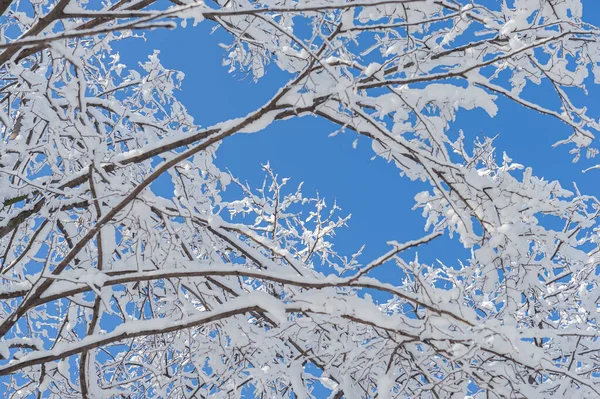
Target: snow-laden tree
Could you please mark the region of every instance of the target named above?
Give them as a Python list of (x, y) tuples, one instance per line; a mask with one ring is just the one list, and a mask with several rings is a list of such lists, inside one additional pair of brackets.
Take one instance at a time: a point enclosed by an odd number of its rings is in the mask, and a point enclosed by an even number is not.
[[(574, 93), (600, 76), (599, 29), (582, 21), (582, 0), (219, 0), (206, 2), (190, 0), (0, 0), (0, 193), (3, 204), (0, 214), (0, 391), (10, 398), (97, 398), (312, 397), (318, 391), (333, 398), (466, 398), (600, 397), (600, 329), (595, 315), (599, 296), (596, 216), (600, 210), (598, 199), (541, 179), (506, 156), (498, 160), (492, 139), (471, 140), (448, 133), (458, 111), (481, 108), (493, 116), (500, 96), (569, 126), (573, 133), (558, 144), (567, 144), (575, 157), (595, 155), (594, 138), (599, 126), (583, 105), (572, 102)], [(237, 133), (257, 133), (279, 120), (289, 123), (311, 114), (370, 139), (374, 151), (409, 179), (425, 181), (431, 187), (414, 198), (426, 220), (425, 225), (400, 227), (412, 231), (414, 242), (390, 242), (390, 251), (373, 260), (336, 253), (331, 237), (348, 219), (320, 198), (306, 197), (265, 165), (265, 185), (253, 189), (216, 167), (212, 160), (221, 140)], [(223, 46), (226, 65), (260, 80), (268, 64), (289, 73), (289, 81), (253, 112), (212, 126), (199, 126), (175, 97), (183, 74), (163, 67), (156, 52), (138, 67), (123, 65), (111, 46), (149, 29), (182, 28), (187, 24), (210, 24), (231, 34)], [(455, 265), (425, 264), (404, 253), (445, 235), (457, 236), (472, 255)], [(169, 177), (176, 190), (171, 200), (156, 195), (150, 187), (159, 177)], [(372, 277), (374, 268), (395, 264), (398, 286)], [(551, 99), (528, 95), (527, 84), (549, 85), (556, 95)], [(223, 200), (222, 190), (235, 184), (244, 195), (236, 201)], [(366, 291), (384, 293), (393, 299), (377, 304)]]

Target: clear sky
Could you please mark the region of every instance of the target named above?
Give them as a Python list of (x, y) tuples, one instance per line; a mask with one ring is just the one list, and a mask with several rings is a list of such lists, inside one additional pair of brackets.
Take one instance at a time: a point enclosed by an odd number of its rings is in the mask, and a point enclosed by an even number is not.
[[(217, 163), (220, 167), (229, 169), (235, 176), (256, 186), (262, 181), (261, 163), (269, 162), (280, 176), (292, 177), (291, 186), (304, 181), (304, 194), (309, 195), (317, 191), (331, 202), (336, 198), (344, 213), (351, 213), (350, 227), (340, 232), (335, 241), (338, 250), (349, 255), (366, 243), (363, 264), (386, 250), (385, 242), (391, 240), (403, 241), (420, 237), (424, 223), (420, 210), (412, 211), (414, 194), (428, 187), (399, 176), (399, 170), (379, 158), (371, 160), (374, 154), (367, 139), (361, 137), (355, 150), (352, 145), (357, 135), (349, 131), (332, 138), (328, 137), (336, 128), (327, 122), (313, 117), (304, 117), (276, 123), (264, 131), (253, 134), (239, 134), (226, 139), (219, 149)], [(179, 28), (172, 31), (161, 30), (147, 33), (147, 41), (129, 40), (121, 50), (122, 61), (130, 65), (142, 60), (155, 49), (161, 50), (160, 57), (165, 67), (181, 70), (186, 74), (182, 91), (177, 95), (198, 123), (204, 126), (241, 116), (265, 102), (290, 75), (280, 72), (275, 64), (268, 65), (266, 76), (257, 82), (239, 72), (229, 73), (227, 66), (221, 66), (224, 53), (217, 43), (230, 43), (232, 39), (221, 31), (209, 35), (214, 25), (206, 20), (195, 27)], [(499, 135), (496, 144), (500, 161), (504, 150), (516, 162), (533, 167), (535, 174), (550, 180), (559, 180), (564, 188), (572, 189), (574, 179), (583, 193), (600, 196), (600, 169), (582, 174), (584, 168), (600, 163), (600, 156), (590, 160), (584, 158), (574, 165), (567, 146), (553, 149), (551, 144), (571, 134), (570, 130), (555, 119), (518, 106), (500, 97), (498, 114), (492, 119), (481, 110), (462, 111), (450, 130), (455, 133), (462, 128), (467, 138)], [(420, 259), (431, 263), (439, 258), (450, 266), (464, 253), (459, 244), (443, 239), (420, 251)], [(586, 84), (589, 94), (576, 97), (579, 106), (586, 105), (593, 116), (600, 116), (600, 90), (591, 77)], [(557, 100), (547, 85), (534, 89), (529, 85), (526, 90), (533, 99), (556, 108)], [(584, 0), (584, 20), (600, 25), (600, 0)], [(157, 187), (168, 196), (169, 187)]]
[[(260, 165), (268, 162), (281, 177), (291, 177), (290, 189), (302, 182), (305, 196), (311, 196), (317, 191), (331, 205), (335, 199), (345, 214), (352, 213), (348, 228), (340, 230), (334, 241), (339, 253), (350, 256), (365, 243), (366, 247), (360, 260), (364, 264), (388, 250), (386, 242), (417, 239), (425, 234), (423, 227), (425, 223), (420, 210), (412, 210), (415, 194), (430, 187), (401, 177), (398, 169), (375, 155), (368, 139), (361, 137), (355, 149), (353, 143), (358, 136), (350, 131), (329, 137), (338, 128), (321, 119), (307, 116), (278, 122), (258, 133), (234, 135), (225, 139), (218, 152), (217, 165), (255, 187), (260, 185), (264, 175)], [(205, 126), (242, 116), (266, 102), (290, 76), (280, 71), (274, 63), (269, 65), (263, 78), (257, 82), (238, 71), (232, 73), (221, 63), (226, 53), (218, 44), (231, 42), (232, 38), (220, 29), (211, 35), (214, 24), (208, 20), (197, 25), (173, 30), (159, 30), (145, 33), (147, 40), (129, 39), (118, 44), (122, 62), (133, 68), (156, 49), (160, 51), (160, 58), (165, 67), (182, 71), (186, 76), (178, 97), (199, 125)], [(573, 163), (568, 147), (551, 148), (553, 143), (570, 135), (571, 131), (557, 120), (523, 108), (503, 98), (498, 98), (499, 113), (492, 119), (483, 110), (461, 111), (450, 129), (455, 138), (459, 129), (463, 130), (469, 142), (477, 136), (498, 136), (496, 143), (500, 162), (504, 151), (516, 162), (533, 168), (535, 174), (548, 180), (558, 180), (565, 189), (572, 189), (575, 180), (582, 193), (600, 197), (600, 169), (583, 174), (582, 170), (600, 163), (600, 156)], [(451, 267), (468, 258), (468, 252), (454, 239), (445, 236), (418, 250), (421, 262), (434, 263), (438, 258)], [(591, 116), (600, 117), (600, 89), (591, 76), (587, 82), (588, 95), (575, 95), (576, 105), (588, 107)], [(536, 88), (529, 84), (525, 91), (531, 100), (558, 110), (558, 101), (548, 84)], [(600, 0), (584, 0), (584, 20), (600, 27)], [(376, 270), (375, 274), (383, 281), (400, 284), (400, 277), (390, 265)], [(151, 187), (159, 194), (171, 197), (171, 188), (163, 179)], [(233, 189), (224, 196), (233, 198), (240, 193)], [(479, 0), (499, 4), (501, 0)]]

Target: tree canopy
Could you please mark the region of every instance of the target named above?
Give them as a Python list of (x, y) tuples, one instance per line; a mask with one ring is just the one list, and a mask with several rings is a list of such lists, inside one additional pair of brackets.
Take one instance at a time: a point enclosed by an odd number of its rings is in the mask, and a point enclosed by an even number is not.
[[(0, 0), (0, 279), (0, 389), (10, 398), (202, 398), (209, 397), (311, 398), (588, 398), (600, 396), (600, 331), (596, 317), (598, 300), (598, 198), (538, 177), (528, 167), (496, 153), (493, 137), (471, 138), (455, 128), (457, 112), (479, 109), (495, 116), (500, 97), (566, 125), (572, 133), (555, 144), (567, 147), (575, 159), (595, 156), (599, 123), (575, 97), (600, 80), (600, 29), (586, 22), (581, 0), (219, 0), (213, 1), (177, 0)], [(291, 122), (312, 115), (369, 140), (375, 153), (409, 180), (425, 182), (429, 188), (415, 196), (415, 207), (423, 211), (424, 224), (401, 227), (415, 232), (411, 242), (389, 242), (389, 251), (374, 259), (336, 251), (333, 235), (349, 221), (338, 206), (305, 194), (265, 164), (265, 184), (253, 188), (213, 163), (221, 141), (238, 133), (257, 134), (278, 121)], [(279, 68), (289, 79), (263, 105), (244, 115), (209, 126), (199, 125), (176, 97), (184, 75), (162, 65), (157, 51), (136, 67), (123, 64), (115, 47), (150, 29), (186, 29), (186, 24), (209, 24), (229, 34), (222, 46), (225, 66), (254, 80), (269, 79), (265, 68)], [(443, 236), (455, 236), (471, 255), (456, 264), (424, 264), (412, 252)], [(150, 186), (160, 178), (168, 178), (175, 188), (172, 199), (155, 194)], [(374, 277), (374, 269), (393, 264), (397, 283)], [(526, 85), (550, 86), (554, 102), (531, 94)], [(224, 188), (235, 184), (243, 195), (235, 200), (223, 198)], [(373, 300), (374, 292), (387, 294), (388, 301)]]

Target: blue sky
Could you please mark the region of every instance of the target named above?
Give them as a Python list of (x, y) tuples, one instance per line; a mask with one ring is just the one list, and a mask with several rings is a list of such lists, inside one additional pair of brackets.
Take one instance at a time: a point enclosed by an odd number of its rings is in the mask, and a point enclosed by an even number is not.
[[(356, 150), (351, 146), (357, 135), (351, 132), (342, 133), (332, 138), (327, 137), (337, 128), (327, 122), (313, 117), (305, 117), (275, 123), (264, 131), (254, 134), (239, 134), (226, 139), (218, 151), (217, 165), (256, 186), (262, 181), (263, 175), (260, 164), (268, 162), (281, 177), (292, 177), (292, 186), (303, 181), (305, 196), (317, 191), (331, 203), (336, 198), (344, 213), (351, 213), (350, 227), (340, 231), (335, 240), (338, 251), (349, 255), (366, 243), (362, 262), (366, 263), (386, 250), (385, 242), (391, 240), (403, 241), (420, 237), (424, 223), (419, 210), (412, 211), (414, 194), (428, 187), (401, 177), (396, 168), (380, 159), (371, 160), (374, 154), (367, 139), (360, 138)], [(228, 66), (221, 66), (224, 53), (217, 43), (229, 43), (232, 39), (221, 31), (210, 34), (214, 24), (208, 20), (195, 27), (179, 28), (172, 31), (161, 30), (146, 33), (147, 41), (129, 40), (120, 48), (122, 60), (131, 67), (158, 48), (164, 67), (182, 70), (186, 75), (181, 92), (177, 95), (198, 124), (205, 126), (245, 114), (268, 100), (289, 77), (273, 64), (269, 65), (265, 76), (257, 82), (241, 73), (228, 73)], [(470, 140), (478, 136), (499, 136), (496, 142), (499, 158), (504, 150), (516, 162), (533, 167), (535, 174), (550, 180), (559, 180), (564, 188), (571, 189), (575, 180), (583, 193), (600, 196), (600, 170), (582, 174), (581, 170), (600, 162), (600, 156), (592, 160), (583, 159), (574, 164), (566, 146), (553, 149), (551, 144), (571, 134), (570, 130), (555, 119), (518, 106), (500, 97), (498, 114), (492, 119), (481, 110), (462, 111), (450, 130), (455, 134), (461, 128)], [(450, 265), (465, 253), (458, 243), (451, 243), (446, 237), (420, 251), (420, 259), (432, 263), (438, 256)], [(587, 84), (589, 96), (579, 95), (575, 97), (577, 105), (587, 105), (591, 115), (600, 116), (600, 91), (591, 78)], [(600, 3), (596, 0), (584, 0), (584, 19), (588, 22), (600, 24)], [(547, 105), (556, 106), (555, 99), (546, 85), (533, 89), (528, 85), (529, 95)]]
[[(386, 241), (405, 241), (421, 237), (424, 223), (420, 210), (412, 211), (414, 194), (429, 187), (401, 177), (397, 168), (379, 158), (372, 160), (374, 154), (367, 139), (359, 138), (357, 149), (352, 144), (357, 136), (351, 132), (342, 133), (332, 138), (328, 137), (337, 127), (317, 118), (305, 117), (278, 122), (260, 133), (235, 135), (226, 139), (219, 149), (217, 163), (222, 169), (228, 169), (241, 180), (247, 180), (256, 188), (264, 176), (260, 166), (268, 161), (279, 175), (292, 178), (291, 188), (304, 181), (304, 192), (308, 197), (317, 191), (332, 204), (335, 198), (345, 213), (353, 214), (348, 228), (340, 230), (335, 240), (338, 251), (349, 256), (366, 243), (361, 262), (366, 263), (387, 250)], [(229, 43), (232, 38), (220, 31), (210, 34), (214, 24), (208, 20), (195, 27), (179, 28), (173, 31), (161, 30), (146, 33), (147, 40), (131, 39), (119, 44), (122, 60), (132, 68), (158, 48), (164, 67), (183, 71), (186, 75), (182, 90), (178, 95), (198, 124), (205, 126), (244, 115), (269, 99), (289, 77), (272, 64), (267, 68), (266, 76), (257, 82), (240, 73), (230, 73), (222, 63), (224, 51), (217, 45), (222, 42)], [(523, 108), (500, 97), (498, 114), (492, 119), (481, 110), (461, 112), (450, 130), (455, 134), (461, 128), (470, 140), (478, 136), (499, 136), (495, 143), (500, 157), (504, 150), (516, 162), (533, 167), (534, 173), (549, 180), (559, 180), (564, 188), (571, 189), (574, 179), (583, 193), (600, 196), (600, 169), (582, 175), (581, 170), (600, 162), (600, 156), (574, 164), (568, 147), (551, 148), (553, 143), (571, 134), (569, 129), (554, 119)], [(467, 255), (459, 243), (445, 237), (420, 250), (420, 260), (432, 262), (439, 258), (450, 266)], [(600, 116), (600, 88), (588, 81), (588, 96), (575, 96), (576, 104), (587, 106), (592, 116)], [(600, 26), (600, 0), (584, 0), (584, 20)], [(531, 97), (555, 106), (547, 86), (529, 89)], [(388, 267), (377, 270), (376, 275), (384, 280), (398, 284), (398, 276)], [(169, 187), (165, 185), (154, 188), (168, 196)]]

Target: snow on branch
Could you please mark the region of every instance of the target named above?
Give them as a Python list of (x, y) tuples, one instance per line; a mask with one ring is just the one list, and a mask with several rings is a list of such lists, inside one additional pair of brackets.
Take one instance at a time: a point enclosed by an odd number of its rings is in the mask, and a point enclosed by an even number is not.
[[(338, 1), (153, 0), (92, 2), (81, 0), (20, 1), (0, 0), (0, 203), (0, 383), (7, 397), (94, 398), (298, 397), (367, 398), (417, 397), (460, 398), (599, 397), (599, 332), (597, 319), (599, 199), (536, 176), (532, 169), (496, 152), (493, 138), (473, 138), (455, 128), (457, 115), (479, 108), (493, 118), (504, 100), (562, 123), (573, 132), (556, 143), (570, 146), (574, 158), (596, 156), (597, 119), (581, 101), (587, 84), (600, 82), (599, 29), (586, 22), (581, 0), (515, 0), (511, 2), (424, 0)], [(265, 164), (263, 186), (253, 187), (213, 163), (222, 141), (237, 134), (258, 134), (275, 123), (282, 125), (309, 114), (369, 140), (374, 153), (409, 179), (426, 184), (413, 201), (424, 217), (424, 225), (390, 228), (389, 251), (367, 260), (361, 247), (349, 255), (338, 250), (338, 231), (352, 224), (337, 202), (305, 192)], [(200, 126), (177, 98), (184, 74), (163, 65), (157, 50), (137, 66), (125, 66), (114, 46), (118, 42), (133, 44), (148, 29), (185, 29), (188, 19), (224, 30), (224, 64), (233, 73), (264, 79), (267, 68), (278, 68), (290, 76), (261, 107), (210, 126)], [(442, 240), (468, 248), (470, 254), (457, 261), (440, 256), (434, 265), (421, 261), (418, 254), (436, 247)], [(156, 195), (152, 185), (165, 177), (173, 186), (171, 198)], [(548, 96), (532, 95), (531, 84), (547, 89)], [(404, 243), (393, 241), (399, 236), (414, 238)]]

